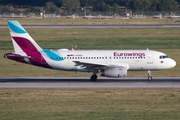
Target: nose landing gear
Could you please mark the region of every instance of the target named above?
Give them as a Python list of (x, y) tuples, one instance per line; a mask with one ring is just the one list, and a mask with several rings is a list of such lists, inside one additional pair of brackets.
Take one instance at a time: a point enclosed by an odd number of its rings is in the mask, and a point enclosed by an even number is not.
[(151, 81), (152, 79), (151, 72), (152, 71), (148, 70), (148, 80)]

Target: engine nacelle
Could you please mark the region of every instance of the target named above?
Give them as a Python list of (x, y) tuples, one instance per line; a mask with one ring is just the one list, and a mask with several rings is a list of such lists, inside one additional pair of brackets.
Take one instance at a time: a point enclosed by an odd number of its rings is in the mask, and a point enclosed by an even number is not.
[(127, 68), (125, 67), (111, 67), (104, 70), (101, 70), (101, 76), (112, 77), (122, 77), (120, 78), (125, 77), (127, 76)]

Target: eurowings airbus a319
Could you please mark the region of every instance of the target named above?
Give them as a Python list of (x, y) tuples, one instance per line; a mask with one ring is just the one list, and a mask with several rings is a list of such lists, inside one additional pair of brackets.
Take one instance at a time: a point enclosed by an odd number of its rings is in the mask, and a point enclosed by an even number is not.
[(92, 50), (70, 50), (66, 49), (50, 50), (46, 50), (40, 47), (31, 37), (26, 31), (19, 23), (18, 21), (8, 21), (8, 24), (15, 52), (5, 54), (4, 57), (13, 60), (20, 62), (52, 69), (68, 71), (92, 72), (91, 81), (97, 81), (97, 76), (96, 74), (100, 72), (101, 76), (111, 77), (122, 78), (127, 76), (127, 71), (148, 71), (148, 80), (152, 80), (151, 71), (156, 70), (162, 70), (172, 68), (176, 65), (176, 62), (165, 54), (161, 52), (149, 50)]

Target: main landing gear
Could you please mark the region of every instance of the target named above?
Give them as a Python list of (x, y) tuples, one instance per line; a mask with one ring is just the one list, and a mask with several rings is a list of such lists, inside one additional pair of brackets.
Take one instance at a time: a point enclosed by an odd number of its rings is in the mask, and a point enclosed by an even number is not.
[(97, 79), (97, 75), (96, 74), (100, 71), (96, 70), (93, 70), (93, 74), (90, 79), (92, 80), (90, 81), (96, 81)]
[(152, 71), (148, 70), (148, 80), (151, 81), (152, 79), (151, 72)]
[(91, 81), (96, 81), (97, 79), (97, 75), (92, 75), (91, 77)]

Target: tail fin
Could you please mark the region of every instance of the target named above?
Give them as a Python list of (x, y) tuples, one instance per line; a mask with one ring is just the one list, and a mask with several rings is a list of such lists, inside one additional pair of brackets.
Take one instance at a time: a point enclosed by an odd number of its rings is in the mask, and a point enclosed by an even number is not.
[(24, 53), (32, 51), (35, 52), (42, 51), (41, 47), (38, 45), (26, 31), (19, 23), (18, 21), (8, 21), (8, 25), (9, 27), (12, 40), (15, 52), (26, 52)]

